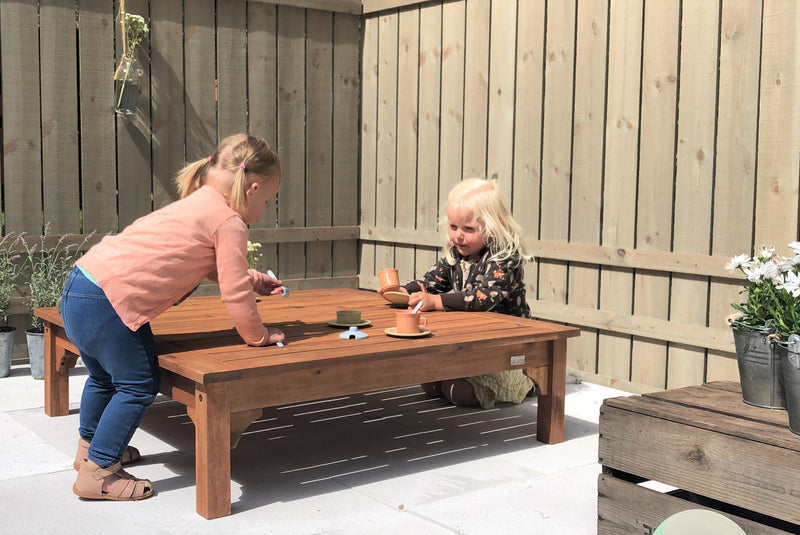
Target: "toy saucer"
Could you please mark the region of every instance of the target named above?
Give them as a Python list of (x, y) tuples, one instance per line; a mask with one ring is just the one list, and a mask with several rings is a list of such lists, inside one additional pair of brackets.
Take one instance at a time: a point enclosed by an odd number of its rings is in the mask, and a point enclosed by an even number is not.
[(381, 290), (384, 294), (387, 292), (399, 292), (399, 291), (401, 287), (398, 283), (394, 285), (390, 285), (382, 288)]
[(338, 323), (336, 319), (332, 319), (327, 322), (328, 325), (335, 327), (343, 328), (358, 327), (363, 327), (371, 325), (371, 321), (367, 319), (363, 319), (356, 323)]
[(389, 336), (405, 338), (419, 338), (427, 336), (431, 334), (431, 330), (423, 328), (420, 328), (418, 333), (398, 333), (396, 327), (391, 327), (384, 330), (385, 333)]
[(407, 307), (408, 305), (409, 295), (405, 293), (397, 291), (388, 291), (383, 294), (384, 299), (388, 300), (391, 304), (398, 306)]

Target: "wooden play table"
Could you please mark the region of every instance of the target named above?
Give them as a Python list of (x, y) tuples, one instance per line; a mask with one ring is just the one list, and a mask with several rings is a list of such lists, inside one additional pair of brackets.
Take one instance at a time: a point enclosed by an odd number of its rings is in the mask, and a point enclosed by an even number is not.
[[(493, 313), (427, 312), (429, 335), (417, 338), (389, 337), (384, 330), (395, 325), (395, 310), (375, 292), (351, 289), (293, 291), (288, 298), (273, 296), (261, 299), (258, 307), (264, 323), (282, 329), (287, 335), (285, 347), (248, 347), (236, 334), (219, 296), (190, 298), (156, 318), (151, 325), (155, 334), (162, 378), (161, 392), (184, 405), (196, 428), (196, 497), (198, 514), (210, 519), (231, 514), (230, 447), (235, 447), (244, 429), (262, 414), (262, 408), (511, 369), (523, 369), (538, 385), (537, 440), (547, 443), (563, 442), (566, 371), (566, 338), (579, 335), (577, 328)], [(35, 313), (45, 321), (45, 413), (51, 416), (68, 414), (68, 372), (76, 363), (76, 348), (68, 341), (56, 308), (37, 309)], [(358, 309), (372, 325), (359, 328), (369, 336), (365, 339), (341, 339), (344, 329), (329, 325), (340, 309)]]

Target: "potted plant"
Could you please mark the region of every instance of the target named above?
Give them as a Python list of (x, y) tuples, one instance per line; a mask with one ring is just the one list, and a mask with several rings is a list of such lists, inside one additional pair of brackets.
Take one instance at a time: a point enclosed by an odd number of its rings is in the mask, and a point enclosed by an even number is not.
[(50, 223), (45, 225), (44, 234), (33, 244), (23, 237), (22, 241), (25, 253), (24, 265), (28, 274), (28, 285), (29, 293), (25, 300), (30, 315), (31, 327), (26, 332), (32, 377), (39, 379), (44, 377), (44, 366), (43, 321), (35, 315), (34, 310), (40, 307), (49, 307), (56, 306), (60, 299), (64, 285), (78, 255), (94, 233), (87, 236), (79, 243), (69, 243), (69, 235), (60, 236), (54, 245), (50, 245)]
[(786, 407), (788, 411), (790, 430), (794, 433), (800, 435), (800, 242), (791, 242), (788, 247), (795, 253), (794, 257), (783, 259), (781, 265), (782, 279), (776, 286), (776, 305), (774, 315), (775, 334), (773, 336), (773, 348), (781, 363), (781, 380), (784, 391)]
[(254, 269), (258, 269), (259, 264), (262, 254), (260, 250), (262, 246), (260, 243), (255, 243), (248, 240), (247, 243), (247, 260), (249, 268)]
[(142, 16), (120, 11), (120, 23), (122, 35), (123, 53), (114, 76), (115, 84), (115, 113), (123, 115), (135, 114), (138, 97), (140, 93), (140, 82), (144, 72), (136, 56), (137, 49), (142, 40), (147, 36), (149, 29), (145, 20)]
[(5, 377), (10, 374), (16, 328), (8, 326), (9, 309), (12, 299), (17, 292), (19, 275), (21, 270), (21, 257), (16, 251), (20, 241), (20, 236), (10, 233), (0, 238), (0, 377)]
[(781, 381), (781, 366), (780, 359), (775, 353), (769, 337), (776, 331), (775, 320), (779, 302), (779, 286), (783, 281), (782, 260), (775, 252), (774, 247), (761, 246), (752, 257), (745, 254), (735, 256), (725, 266), (729, 272), (741, 271), (745, 278), (743, 293), (747, 299), (740, 303), (731, 303), (736, 312), (727, 318), (733, 332), (743, 399), (748, 404), (768, 408), (785, 408), (785, 398)]

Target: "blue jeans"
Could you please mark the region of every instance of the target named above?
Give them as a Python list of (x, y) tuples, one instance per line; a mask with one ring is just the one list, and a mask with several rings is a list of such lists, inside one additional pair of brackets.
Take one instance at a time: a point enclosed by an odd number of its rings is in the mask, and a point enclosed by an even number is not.
[(69, 276), (62, 294), (61, 313), (68, 338), (79, 350), (81, 358), (88, 371), (88, 377), (83, 390), (80, 409), (80, 437), (90, 443), (89, 458), (103, 468), (119, 462), (148, 407), (154, 402), (160, 386), (160, 377), (153, 335), (148, 323), (135, 332), (126, 327), (113, 308), (101, 288), (88, 279), (77, 267)]

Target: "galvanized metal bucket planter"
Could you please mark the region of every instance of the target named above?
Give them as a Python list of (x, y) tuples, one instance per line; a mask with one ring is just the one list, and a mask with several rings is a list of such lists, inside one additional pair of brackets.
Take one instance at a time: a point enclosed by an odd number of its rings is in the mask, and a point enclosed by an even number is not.
[(10, 375), (16, 328), (6, 328), (0, 328), (0, 378)]
[(786, 403), (789, 419), (789, 428), (795, 434), (800, 435), (800, 336), (792, 333), (787, 342), (778, 342), (774, 344), (775, 349), (781, 360), (782, 370), (782, 377), (785, 391)]
[(26, 330), (26, 337), (28, 348), (29, 359), (30, 363), (31, 375), (34, 379), (44, 379), (45, 370), (44, 369), (44, 333)]
[(749, 331), (736, 327), (741, 324), (739, 320), (729, 316), (728, 321), (732, 328), (736, 350), (743, 399), (745, 403), (760, 407), (774, 409), (786, 409), (786, 403), (782, 378), (781, 358), (775, 352), (774, 348), (769, 339), (769, 335), (773, 332), (772, 328), (764, 327)]

